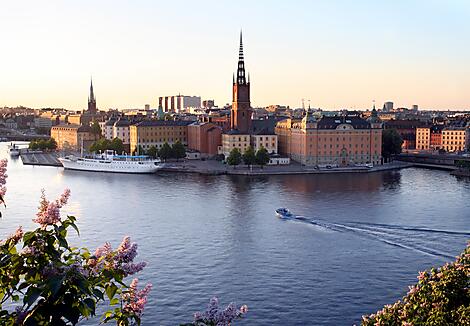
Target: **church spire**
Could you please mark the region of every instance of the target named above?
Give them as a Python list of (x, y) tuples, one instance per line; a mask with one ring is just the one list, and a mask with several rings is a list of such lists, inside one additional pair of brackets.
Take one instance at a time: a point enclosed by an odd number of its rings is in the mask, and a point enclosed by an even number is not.
[(93, 91), (93, 86), (92, 79), (91, 77), (90, 91), (90, 95), (89, 100), (93, 102), (95, 102), (94, 92)]
[(246, 83), (245, 70), (244, 60), (243, 47), (242, 35), (242, 31), (240, 31), (240, 40), (239, 57), (237, 73), (237, 84), (241, 85), (245, 85)]

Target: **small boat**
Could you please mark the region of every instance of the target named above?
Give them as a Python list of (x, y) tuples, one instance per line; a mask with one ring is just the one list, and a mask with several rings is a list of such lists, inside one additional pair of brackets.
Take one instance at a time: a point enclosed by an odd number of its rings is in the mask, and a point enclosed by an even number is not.
[(8, 152), (11, 157), (18, 157), (20, 154), (20, 150), (18, 146), (16, 144), (12, 143), (8, 146), (7, 150)]
[(276, 210), (276, 214), (277, 214), (279, 218), (286, 219), (293, 218), (294, 215), (286, 208), (279, 208), (277, 209)]

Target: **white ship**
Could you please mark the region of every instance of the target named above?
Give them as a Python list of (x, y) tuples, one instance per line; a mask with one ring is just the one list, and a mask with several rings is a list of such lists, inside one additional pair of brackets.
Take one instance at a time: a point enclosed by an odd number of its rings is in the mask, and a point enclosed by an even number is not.
[(119, 155), (115, 155), (112, 150), (108, 150), (104, 153), (91, 157), (78, 157), (73, 155), (58, 159), (65, 169), (85, 171), (102, 172), (129, 173), (134, 173), (138, 174), (147, 173), (154, 173), (163, 166), (159, 159), (151, 159), (147, 156), (139, 155), (140, 156)]

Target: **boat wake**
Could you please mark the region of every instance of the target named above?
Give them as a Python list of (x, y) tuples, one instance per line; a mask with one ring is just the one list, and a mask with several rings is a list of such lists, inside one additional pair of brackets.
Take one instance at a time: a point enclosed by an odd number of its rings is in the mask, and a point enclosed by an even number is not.
[(453, 259), (455, 255), (450, 254), (448, 249), (445, 248), (449, 241), (453, 242), (462, 240), (464, 244), (470, 237), (470, 231), (463, 231), (447, 230), (424, 228), (408, 226), (369, 223), (359, 222), (337, 223), (316, 218), (295, 215), (289, 220), (295, 222), (304, 223), (318, 227), (324, 230), (335, 232), (346, 232), (355, 234), (361, 237), (384, 243), (396, 247), (408, 250), (412, 250), (427, 255), (449, 259)]

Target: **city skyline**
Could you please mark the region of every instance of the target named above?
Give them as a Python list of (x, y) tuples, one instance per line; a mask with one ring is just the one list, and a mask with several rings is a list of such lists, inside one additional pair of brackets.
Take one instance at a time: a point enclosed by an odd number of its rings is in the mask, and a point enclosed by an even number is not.
[(204, 99), (214, 99), (219, 106), (231, 102), (230, 85), (237, 61), (238, 33), (243, 29), (246, 65), (252, 81), (252, 107), (278, 104), (300, 107), (302, 99), (310, 100), (312, 106), (330, 110), (343, 108), (360, 109), (370, 108), (374, 99), (380, 109), (382, 102), (393, 101), (396, 107), (411, 107), (414, 103), (425, 109), (470, 109), (470, 65), (465, 58), (470, 56), (470, 47), (462, 41), (468, 36), (470, 6), (462, 1), (448, 2), (445, 7), (434, 1), (398, 1), (391, 4), (377, 4), (368, 0), (350, 4), (339, 1), (328, 3), (298, 1), (295, 8), (275, 1), (268, 9), (266, 0), (254, 4), (243, 0), (235, 4), (206, 1), (195, 4), (184, 1), (186, 11), (176, 4), (141, 2), (137, 6), (119, 2), (101, 2), (96, 4), (86, 1), (74, 4), (53, 1), (46, 4), (26, 3), (1, 3), (0, 24), (6, 49), (1, 55), (0, 106), (55, 107), (77, 110), (86, 109), (89, 81), (92, 74), (98, 109), (143, 107), (146, 103), (156, 108), (159, 96), (167, 94), (199, 95)]

